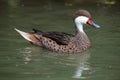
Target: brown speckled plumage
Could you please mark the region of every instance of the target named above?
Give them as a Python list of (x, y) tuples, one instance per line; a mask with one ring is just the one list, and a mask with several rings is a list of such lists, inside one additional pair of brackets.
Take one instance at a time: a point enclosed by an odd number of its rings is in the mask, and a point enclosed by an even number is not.
[[(42, 46), (43, 47), (47, 48), (48, 49), (52, 50), (52, 51), (56, 51), (56, 52), (65, 52), (65, 53), (76, 53), (76, 52), (81, 52), (87, 50), (90, 47), (90, 42), (86, 34), (79, 32), (74, 37), (73, 35), (67, 34), (66, 33), (60, 33), (60, 32), (57, 33), (57, 32), (36, 32), (37, 30), (35, 32), (37, 33), (33, 33), (33, 34), (36, 37), (36, 39), (38, 39)], [(50, 35), (50, 34), (54, 34), (54, 35)], [(54, 33), (56, 33), (55, 35)], [(59, 39), (60, 38), (60, 40)], [(49, 35), (49, 36), (48, 35)], [(51, 37), (52, 37), (52, 38)]]
[[(32, 44), (46, 48), (53, 51), (60, 52), (71, 53), (82, 52), (88, 49), (91, 45), (89, 40), (87, 36), (84, 32), (82, 32), (76, 28), (76, 32), (75, 35), (68, 34), (63, 32), (43, 32), (39, 30), (33, 29), (34, 32), (30, 33), (26, 33), (21, 31), (17, 29), (14, 29), (18, 32), (26, 39), (32, 43)], [(89, 12), (85, 10), (79, 10), (76, 12), (75, 13), (73, 17), (73, 19), (75, 19), (80, 16), (85, 16), (89, 18), (91, 18), (91, 16)]]

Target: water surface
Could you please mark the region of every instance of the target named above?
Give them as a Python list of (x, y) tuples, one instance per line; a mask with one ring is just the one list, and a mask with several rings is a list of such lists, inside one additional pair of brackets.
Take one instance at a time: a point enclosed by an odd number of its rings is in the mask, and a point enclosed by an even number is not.
[[(119, 80), (120, 78), (120, 63), (119, 65), (120, 57), (120, 22), (119, 24), (120, 18), (120, 9), (113, 5), (86, 5), (68, 6), (60, 4), (57, 4), (49, 2), (49, 4), (43, 4), (35, 6), (33, 2), (32, 2), (28, 4), (25, 2), (25, 4), (21, 5), (15, 4), (17, 5), (11, 5), (1, 6), (0, 9), (0, 37), (1, 35), (0, 42), (0, 79), (3, 80), (68, 80), (76, 80), (76, 78), (82, 80)], [(90, 39), (92, 44), (92, 48), (87, 51), (83, 53), (73, 54), (66, 54), (62, 53), (60, 54), (53, 52), (47, 50), (30, 44), (25, 40), (15, 31), (14, 32), (14, 28), (17, 28), (24, 31), (31, 31), (32, 28), (36, 28), (45, 31), (62, 31), (67, 33), (74, 34), (74, 24), (71, 17), (74, 12), (75, 11), (79, 9), (80, 8), (86, 9), (88, 10), (92, 13), (93, 19), (97, 24), (101, 25), (101, 29), (95, 29), (87, 25), (84, 26), (85, 31)]]

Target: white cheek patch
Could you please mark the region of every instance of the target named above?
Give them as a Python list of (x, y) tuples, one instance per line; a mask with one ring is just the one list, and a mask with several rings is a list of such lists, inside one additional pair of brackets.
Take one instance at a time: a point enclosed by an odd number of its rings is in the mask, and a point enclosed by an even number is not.
[(75, 19), (75, 24), (77, 28), (80, 32), (85, 33), (83, 29), (83, 24), (86, 24), (89, 19), (90, 18), (88, 18), (84, 16), (80, 16)]
[(88, 18), (84, 16), (80, 16), (75, 19), (75, 23), (76, 23), (79, 24), (77, 23), (86, 24), (89, 19), (90, 18)]

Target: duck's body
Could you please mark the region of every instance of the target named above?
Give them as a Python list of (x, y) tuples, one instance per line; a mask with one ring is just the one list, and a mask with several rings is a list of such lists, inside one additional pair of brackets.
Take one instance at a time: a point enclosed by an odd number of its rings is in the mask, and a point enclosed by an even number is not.
[(91, 45), (89, 40), (86, 34), (83, 29), (83, 24), (87, 24), (86, 23), (93, 26), (97, 28), (99, 28), (99, 26), (93, 23), (89, 18), (91, 18), (91, 15), (85, 10), (80, 10), (76, 12), (74, 18), (76, 28), (76, 32), (75, 35), (68, 34), (63, 32), (44, 32), (34, 29), (32, 30), (35, 32), (29, 33), (28, 33), (21, 31), (17, 29), (14, 29), (18, 32), (27, 40), (33, 44), (39, 46), (46, 48), (53, 51), (60, 52), (71, 53), (82, 52), (88, 49)]

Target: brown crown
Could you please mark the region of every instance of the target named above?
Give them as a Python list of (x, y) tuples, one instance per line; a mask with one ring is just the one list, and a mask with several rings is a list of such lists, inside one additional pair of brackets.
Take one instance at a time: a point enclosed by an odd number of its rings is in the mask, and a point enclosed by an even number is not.
[(73, 16), (73, 19), (77, 18), (79, 16), (85, 16), (89, 18), (91, 18), (91, 14), (86, 10), (80, 9), (81, 10), (76, 11)]

